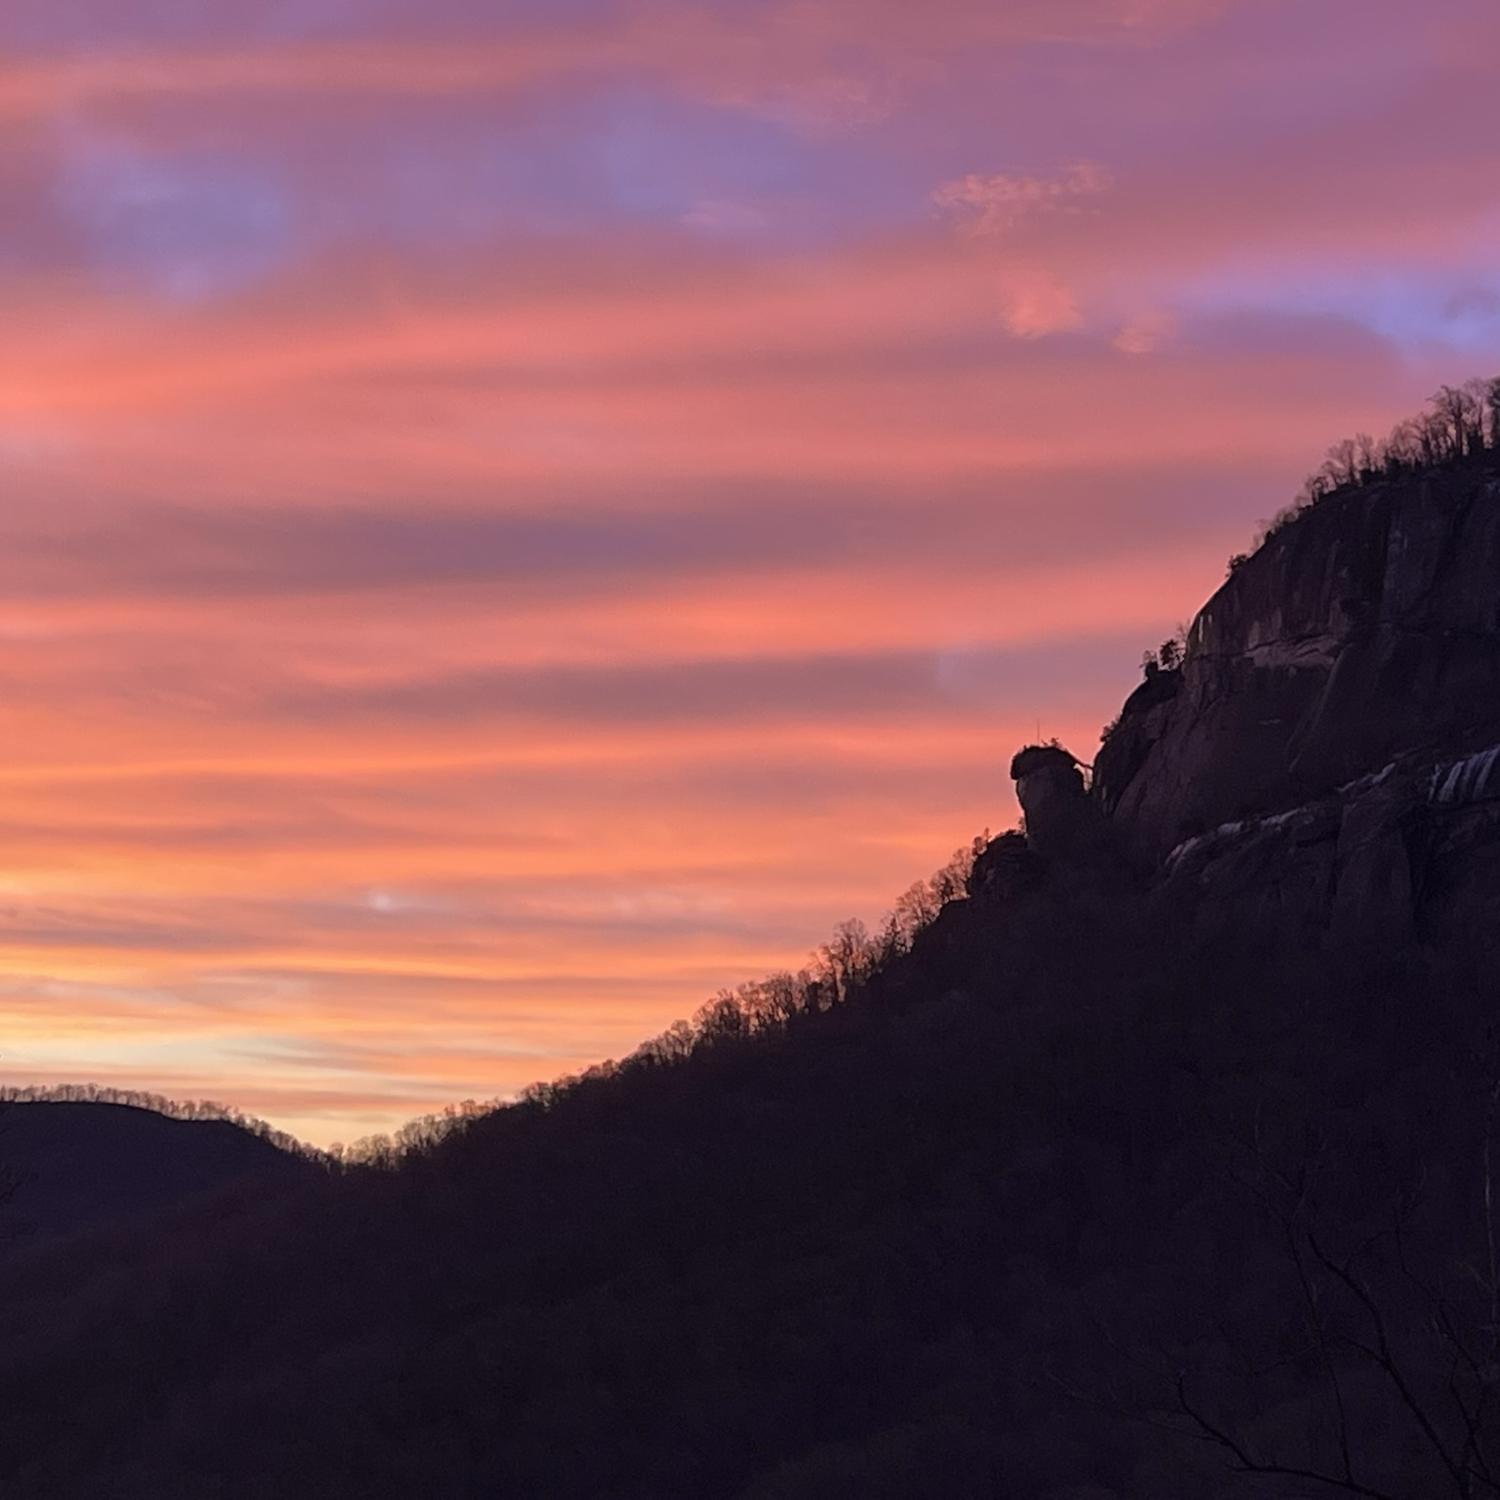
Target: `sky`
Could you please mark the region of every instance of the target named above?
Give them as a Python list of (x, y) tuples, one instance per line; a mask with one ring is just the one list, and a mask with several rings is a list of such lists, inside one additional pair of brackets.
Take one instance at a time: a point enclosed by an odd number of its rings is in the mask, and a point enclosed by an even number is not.
[(1193, 613), (1335, 438), (1389, 426), (1444, 382), (1500, 372), (1500, 16), (1493, 0), (420, 0), (4, 0), (0, 42), (0, 1082), (95, 1082), (226, 1101), (316, 1142), (346, 1141), (463, 1098), (488, 1099), (625, 1052), (728, 985), (798, 963), (844, 917), (876, 921), (897, 894), (981, 830), (1014, 823), (1008, 756), (1040, 731), (1089, 758), (1152, 645)]

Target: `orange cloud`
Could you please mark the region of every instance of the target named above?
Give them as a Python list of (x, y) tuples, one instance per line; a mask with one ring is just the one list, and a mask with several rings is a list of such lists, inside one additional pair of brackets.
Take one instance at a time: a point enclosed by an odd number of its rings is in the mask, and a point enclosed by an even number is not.
[(1057, 177), (1040, 177), (1028, 174), (972, 174), (940, 185), (933, 193), (933, 201), (959, 218), (970, 232), (987, 235), (1002, 234), (1026, 219), (1041, 214), (1081, 212), (1087, 200), (1109, 190), (1109, 174), (1095, 162), (1079, 162)]

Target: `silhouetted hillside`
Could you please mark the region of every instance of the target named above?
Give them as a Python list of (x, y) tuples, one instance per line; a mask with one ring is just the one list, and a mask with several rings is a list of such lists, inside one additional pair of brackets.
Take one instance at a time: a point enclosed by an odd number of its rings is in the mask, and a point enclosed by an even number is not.
[(249, 1178), (264, 1182), (269, 1190), (308, 1170), (306, 1162), (224, 1119), (174, 1120), (149, 1110), (104, 1102), (0, 1102), (0, 1154), (11, 1188), (11, 1201), (4, 1213), (7, 1244), (88, 1229), (121, 1220), (154, 1214), (194, 1197)]
[[(475, 1122), (391, 1172), (363, 1171), (180, 1220), (171, 1234), (119, 1228), (61, 1256), (32, 1254), (0, 1266), (0, 1471), (25, 1496), (499, 1496), (740, 1497), (1074, 1495), (1086, 1483), (1123, 1497), (1241, 1494), (1218, 1448), (1197, 1439), (1182, 1397), (1287, 1467), (1339, 1462), (1324, 1357), (1337, 1361), (1358, 1474), (1378, 1493), (1416, 1497), (1460, 1493), (1360, 1344), (1373, 1340), (1357, 1296), (1312, 1262), (1315, 1247), (1353, 1274), (1399, 1331), (1401, 1372), (1456, 1446), (1447, 1337), (1432, 1331), (1439, 1310), (1482, 1362), (1487, 1312), (1484, 1162), (1496, 1075), (1487, 990), (1454, 971), (1420, 967), (1361, 976), (1301, 955), (1183, 944), (1130, 896), (1101, 901), (1044, 888), (1019, 900), (955, 902), (913, 948), (843, 1004), (752, 1035), (702, 1037), (680, 1061), (641, 1061)], [(1462, 1373), (1471, 1402), (1491, 1378)]]
[(148, 1223), (116, 1220), (55, 1250), (20, 1249), (0, 1266), (0, 1484), (29, 1499), (548, 1497), (623, 1500), (1144, 1500), (1351, 1495), (1403, 1500), (1500, 1494), (1500, 1062), (1491, 917), (1500, 842), (1492, 709), (1477, 688), (1500, 675), (1500, 491), (1490, 450), (1465, 448), (1449, 467), (1347, 485), (1240, 567), (1172, 661), (1130, 699), (1090, 784), (1062, 746), (1031, 747), (1012, 762), (1027, 822), (911, 890), (876, 934), (848, 923), (805, 969), (726, 993), (622, 1062), (530, 1091), (516, 1105), (413, 1131), (384, 1164), (298, 1174)]

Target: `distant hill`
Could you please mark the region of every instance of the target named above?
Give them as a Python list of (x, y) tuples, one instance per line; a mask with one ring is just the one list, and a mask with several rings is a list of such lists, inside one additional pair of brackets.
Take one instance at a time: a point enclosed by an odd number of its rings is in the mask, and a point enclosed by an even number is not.
[(0, 1102), (0, 1160), (12, 1189), (9, 1200), (0, 1210), (0, 1247), (145, 1217), (248, 1177), (262, 1179), (272, 1186), (304, 1175), (307, 1164), (228, 1120), (180, 1120), (146, 1109), (101, 1102)]
[[(73, 1223), (110, 1198), (115, 1173), (179, 1210), (94, 1213), (94, 1232), (0, 1261), (0, 1492), (40, 1500), (214, 1495), (215, 1500), (506, 1500), (1256, 1500), (1467, 1500), (1500, 1493), (1500, 1045), (1494, 1006), (1500, 893), (1500, 406), (1494, 423), (1456, 429), (1454, 462), (1340, 483), (1247, 561), (1127, 703), (1089, 777), (1064, 746), (1029, 746), (1011, 761), (1027, 823), (908, 892), (875, 934), (846, 923), (805, 968), (724, 994), (626, 1059), (529, 1091), (514, 1105), (405, 1134), (402, 1153), (338, 1171), (278, 1170), (210, 1200), (171, 1195), (272, 1149), (201, 1126), (25, 1105), (0, 1114), (0, 1156), (32, 1132)], [(154, 1151), (197, 1163), (145, 1166)]]

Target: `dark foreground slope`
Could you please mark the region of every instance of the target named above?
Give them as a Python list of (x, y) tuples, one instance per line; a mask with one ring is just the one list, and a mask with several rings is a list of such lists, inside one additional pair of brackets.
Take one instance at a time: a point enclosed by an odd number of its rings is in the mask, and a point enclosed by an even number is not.
[(185, 1120), (168, 1118), (151, 1110), (101, 1102), (0, 1103), (0, 1152), (11, 1200), (4, 1214), (5, 1244), (15, 1245), (163, 1212), (184, 1201), (249, 1179), (273, 1187), (309, 1171), (307, 1163), (231, 1122), (220, 1119)]
[[(1029, 895), (955, 902), (914, 947), (840, 1007), (752, 1035), (704, 1035), (684, 1060), (643, 1060), (553, 1098), (490, 1115), (393, 1174), (366, 1173), (180, 1218), (168, 1234), (123, 1232), (10, 1264), (0, 1274), (0, 1467), (8, 1494), (42, 1497), (559, 1496), (775, 1500), (837, 1496), (1192, 1496), (1328, 1493), (1287, 1479), (1268, 1491), (1241, 1476), (1192, 1411), (1267, 1464), (1340, 1471), (1344, 1442), (1363, 1493), (1423, 1497), (1463, 1493), (1452, 1474), (1489, 1463), (1494, 1438), (1484, 1162), (1496, 1072), (1485, 987), (1427, 962), (1366, 975), (1306, 956), (1182, 944), (1129, 894), (1087, 898), (1045, 886)], [(1482, 1406), (1471, 1444), (1458, 1401)]]

